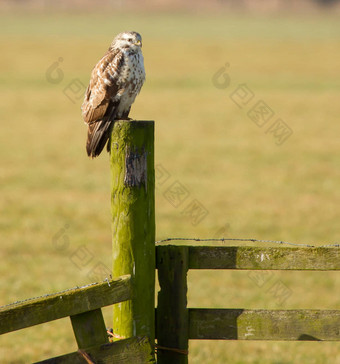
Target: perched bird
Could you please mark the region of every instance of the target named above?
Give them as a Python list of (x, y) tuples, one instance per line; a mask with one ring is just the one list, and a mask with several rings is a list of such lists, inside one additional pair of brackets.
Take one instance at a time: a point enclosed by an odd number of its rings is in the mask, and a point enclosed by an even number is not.
[[(139, 33), (131, 31), (132, 32), (122, 32), (115, 37), (106, 53), (96, 65), (92, 71), (90, 82), (87, 88), (82, 106), (82, 115), (86, 124), (88, 124), (88, 129), (86, 149), (89, 157), (93, 158), (99, 155), (103, 149), (109, 138), (111, 129), (115, 120), (120, 119), (128, 119), (131, 106), (140, 91), (145, 79), (144, 61), (141, 49), (142, 45), (142, 39)], [(107, 148), (109, 152), (109, 144)]]

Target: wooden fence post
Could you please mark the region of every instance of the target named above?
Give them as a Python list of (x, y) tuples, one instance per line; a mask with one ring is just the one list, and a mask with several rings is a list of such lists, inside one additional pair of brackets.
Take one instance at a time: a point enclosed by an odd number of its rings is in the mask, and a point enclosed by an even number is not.
[(157, 247), (157, 258), (158, 276), (160, 287), (158, 294), (157, 321), (157, 364), (188, 364), (188, 358), (189, 322), (187, 304), (187, 274), (189, 263), (189, 248), (186, 246), (174, 246), (169, 245)]
[(134, 336), (148, 336), (153, 346), (155, 335), (154, 328), (155, 313), (154, 309), (155, 271), (155, 204), (154, 195), (155, 191), (154, 158), (154, 121), (117, 120), (114, 125), (110, 140), (112, 184), (113, 252), (113, 278), (130, 273), (132, 286), (132, 299), (128, 301), (114, 305), (113, 332), (117, 337), (126, 338)]

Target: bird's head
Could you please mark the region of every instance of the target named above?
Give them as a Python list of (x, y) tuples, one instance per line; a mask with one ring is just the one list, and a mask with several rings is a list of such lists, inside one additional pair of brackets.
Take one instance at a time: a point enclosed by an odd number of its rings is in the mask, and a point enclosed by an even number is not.
[(142, 39), (140, 34), (136, 32), (132, 31), (128, 32), (124, 32), (120, 33), (116, 36), (111, 44), (110, 49), (116, 49), (114, 48), (125, 49), (130, 49), (134, 51), (138, 51), (142, 46)]

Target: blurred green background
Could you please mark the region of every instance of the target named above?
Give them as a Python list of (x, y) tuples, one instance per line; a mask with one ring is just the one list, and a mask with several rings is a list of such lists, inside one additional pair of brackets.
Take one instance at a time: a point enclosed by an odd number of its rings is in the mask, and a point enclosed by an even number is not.
[[(89, 80), (91, 69), (104, 53), (115, 35), (124, 30), (136, 30), (142, 34), (147, 80), (129, 115), (137, 119), (154, 119), (156, 124), (157, 189), (156, 194), (157, 240), (172, 237), (223, 237), (268, 239), (317, 244), (339, 241), (340, 193), (340, 102), (340, 25), (338, 8), (322, 9), (313, 6), (290, 9), (264, 7), (260, 9), (216, 6), (209, 9), (202, 7), (143, 8), (130, 1), (127, 7), (110, 2), (103, 9), (91, 6), (85, 11), (80, 5), (61, 9), (56, 5), (13, 9), (4, 1), (0, 18), (0, 57), (1, 252), (1, 305), (105, 278), (111, 266), (110, 171), (108, 155), (104, 153), (95, 160), (88, 160), (85, 150), (86, 130), (80, 111), (84, 90)], [(189, 273), (189, 306), (194, 307), (264, 308), (309, 308), (340, 309), (340, 277), (333, 272), (274, 272), (270, 282), (259, 288), (248, 272), (194, 271)], [(316, 363), (340, 363), (340, 343), (228, 342), (194, 342), (190, 342), (190, 363), (257, 363), (261, 364)], [(25, 363), (65, 353), (77, 349), (69, 320), (62, 320), (0, 336), (0, 363)], [(276, 114), (261, 128), (247, 115), (260, 99)], [(280, 146), (280, 139), (267, 129), (279, 117), (293, 132)], [(280, 282), (288, 292), (285, 300), (272, 295), (270, 288), (273, 282)], [(240, 85), (254, 97), (242, 107), (235, 105), (235, 95), (241, 96)], [(200, 204), (202, 213), (198, 219), (184, 212), (193, 200)], [(213, 78), (224, 66), (228, 82), (221, 89), (215, 86), (224, 80)], [(185, 201), (168, 198), (176, 185), (184, 192)], [(110, 327), (111, 307), (103, 311)]]

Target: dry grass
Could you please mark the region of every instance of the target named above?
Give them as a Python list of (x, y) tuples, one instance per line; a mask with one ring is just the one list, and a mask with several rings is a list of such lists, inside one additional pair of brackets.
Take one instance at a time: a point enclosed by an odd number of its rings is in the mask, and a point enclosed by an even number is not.
[[(80, 99), (72, 103), (62, 91), (75, 78), (87, 85), (92, 66), (105, 51), (113, 35), (124, 29), (135, 29), (143, 34), (147, 74), (147, 81), (132, 110), (132, 118), (156, 120), (156, 160), (170, 175), (168, 181), (157, 189), (157, 239), (173, 236), (210, 237), (220, 235), (316, 243), (339, 241), (340, 193), (339, 96), (340, 22), (331, 16), (289, 17), (256, 17), (221, 15), (217, 17), (172, 14), (94, 15), (59, 14), (35, 16), (7, 16), (1, 18), (0, 105), (1, 128), (0, 141), (2, 187), (1, 224), (1, 304), (86, 283), (90, 271), (98, 261), (110, 267), (110, 176), (107, 154), (91, 162), (87, 159), (84, 148), (86, 129), (80, 118)], [(340, 363), (339, 343), (191, 342), (190, 363), (282, 363)], [(246, 274), (241, 272), (191, 272), (189, 279), (189, 302), (191, 306), (218, 307), (278, 308), (277, 302), (265, 291), (255, 286)], [(1, 336), (0, 341), (0, 362), (5, 363), (25, 363), (74, 350), (75, 346), (70, 324), (67, 319)], [(338, 275), (333, 273), (276, 272), (275, 277), (282, 280), (293, 293), (282, 308), (340, 308)], [(248, 107), (241, 111), (230, 99), (229, 94), (244, 82), (254, 92), (256, 101), (262, 99), (290, 126), (294, 134), (281, 146), (276, 146), (273, 136), (256, 126), (247, 116)], [(198, 199), (209, 213), (197, 226), (182, 216), (183, 204), (175, 209), (163, 195), (175, 180), (183, 184), (190, 194), (187, 201)], [(228, 61), (231, 85), (223, 90), (214, 88), (211, 76)], [(78, 268), (72, 261), (72, 254), (83, 244), (95, 255), (91, 264)], [(46, 81), (46, 70), (60, 57), (64, 57), (61, 67), (65, 76), (60, 83), (52, 84)], [(53, 237), (67, 224), (68, 249), (58, 250)], [(111, 309), (104, 309), (109, 326)]]

